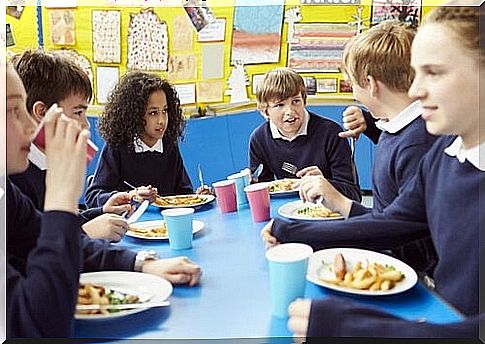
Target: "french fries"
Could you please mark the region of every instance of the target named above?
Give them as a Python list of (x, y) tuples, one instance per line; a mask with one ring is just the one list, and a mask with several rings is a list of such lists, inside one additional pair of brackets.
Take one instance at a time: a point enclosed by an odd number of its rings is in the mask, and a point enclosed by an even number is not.
[(276, 180), (270, 183), (269, 190), (270, 192), (291, 191), (295, 189), (298, 183), (299, 182), (291, 179), (285, 178), (286, 179)]
[(165, 237), (168, 235), (168, 231), (166, 226), (165, 223), (164, 223), (159, 226), (147, 228), (141, 228), (131, 225), (130, 226), (129, 231), (133, 233), (134, 234), (139, 235), (145, 237)]
[(327, 208), (322, 205), (317, 205), (315, 206), (306, 206), (301, 208), (296, 211), (298, 215), (302, 215), (306, 217), (313, 218), (324, 218), (339, 217), (343, 216), (338, 212), (334, 212)]
[(180, 196), (157, 197), (154, 203), (160, 206), (175, 206), (194, 205), (201, 204), (205, 202), (206, 198), (200, 196), (194, 195), (183, 195), (181, 196)]
[(334, 273), (334, 278), (325, 278), (321, 277), (322, 281), (343, 287), (360, 290), (379, 291), (384, 291), (392, 289), (396, 284), (404, 279), (403, 273), (390, 266), (385, 266), (379, 263), (366, 261), (365, 267), (361, 260), (356, 263), (351, 271), (346, 270), (346, 264), (342, 254), (339, 254), (335, 257), (333, 269)]

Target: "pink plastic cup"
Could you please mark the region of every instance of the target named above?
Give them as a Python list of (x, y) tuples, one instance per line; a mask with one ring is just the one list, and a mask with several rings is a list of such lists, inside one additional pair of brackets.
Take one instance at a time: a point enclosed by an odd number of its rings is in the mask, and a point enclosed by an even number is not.
[(270, 200), (269, 187), (267, 183), (255, 183), (257, 184), (252, 184), (244, 188), (245, 193), (246, 192), (250, 207), (252, 216), (254, 222), (260, 222), (265, 221), (270, 219)]
[(212, 185), (215, 191), (218, 205), (222, 212), (225, 213), (237, 211), (237, 202), (236, 193), (235, 180), (224, 180), (213, 183)]

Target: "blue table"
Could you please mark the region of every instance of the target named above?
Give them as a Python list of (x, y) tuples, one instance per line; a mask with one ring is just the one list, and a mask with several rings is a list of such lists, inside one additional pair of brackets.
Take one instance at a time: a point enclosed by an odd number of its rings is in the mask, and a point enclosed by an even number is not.
[[(202, 266), (203, 274), (200, 285), (192, 288), (177, 285), (169, 299), (171, 303), (170, 307), (152, 309), (115, 320), (88, 322), (76, 321), (74, 335), (78, 338), (255, 338), (273, 337), (271, 342), (291, 342), (291, 333), (287, 328), (287, 319), (279, 319), (271, 316), (269, 277), (264, 245), (260, 238), (260, 231), (265, 223), (253, 223), (249, 208), (244, 208), (235, 213), (222, 214), (215, 202), (198, 209), (193, 218), (201, 220), (205, 223), (205, 228), (194, 236), (193, 248), (189, 250), (172, 251), (169, 247), (168, 241), (151, 241), (125, 237), (119, 244), (135, 250), (154, 249), (164, 257), (184, 255)], [(421, 284), (404, 293), (393, 296), (376, 298), (349, 296), (334, 292), (307, 282), (306, 297), (316, 298), (337, 294), (387, 311), (403, 318), (414, 320), (426, 318), (428, 322), (445, 323), (461, 320), (461, 315)], [(160, 209), (151, 205), (140, 220), (161, 219)], [(288, 201), (293, 201), (293, 198), (272, 199), (271, 208), (272, 216), (277, 216), (277, 208)]]

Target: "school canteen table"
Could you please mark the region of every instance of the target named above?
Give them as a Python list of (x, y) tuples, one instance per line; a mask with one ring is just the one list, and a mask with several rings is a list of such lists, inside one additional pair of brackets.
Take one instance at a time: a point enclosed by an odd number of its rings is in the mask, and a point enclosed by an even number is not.
[[(194, 287), (175, 286), (169, 299), (170, 307), (154, 308), (134, 314), (109, 320), (75, 321), (74, 338), (110, 338), (114, 339), (131, 338), (189, 339), (202, 338), (265, 338), (273, 342), (291, 342), (291, 333), (287, 328), (287, 319), (272, 318), (268, 266), (265, 256), (265, 247), (260, 238), (260, 231), (267, 222), (253, 223), (248, 206), (233, 213), (222, 214), (215, 201), (195, 210), (194, 218), (205, 222), (205, 228), (194, 235), (193, 248), (185, 250), (170, 250), (168, 241), (135, 239), (127, 236), (118, 244), (136, 250), (153, 249), (163, 257), (184, 255), (200, 265), (204, 271), (199, 285)], [(351, 299), (386, 311), (409, 320), (427, 319), (428, 322), (447, 323), (463, 319), (458, 312), (420, 282), (411, 289), (401, 294), (377, 297), (351, 296), (326, 289), (307, 281), (305, 296), (312, 298), (322, 298), (328, 295), (338, 295), (345, 299)], [(161, 219), (160, 208), (151, 205), (139, 221)], [(271, 211), (272, 217), (278, 216), (277, 209), (283, 204), (298, 198), (271, 198)]]

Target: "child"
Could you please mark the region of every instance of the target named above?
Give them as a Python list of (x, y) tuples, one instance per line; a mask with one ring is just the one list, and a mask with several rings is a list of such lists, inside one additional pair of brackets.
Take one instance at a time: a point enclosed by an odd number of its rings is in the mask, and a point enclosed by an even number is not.
[[(40, 213), (18, 188), (7, 180), (8, 203), (7, 216), (7, 237), (16, 234), (28, 239), (35, 236), (34, 246), (27, 255), (25, 269), (19, 270), (11, 262), (17, 258), (16, 252), (7, 246), (6, 282), (7, 304), (7, 337), (70, 337), (74, 312), (77, 300), (79, 271), (114, 270), (137, 270), (162, 276), (173, 283), (197, 284), (201, 273), (200, 268), (184, 257), (161, 260), (143, 260), (135, 252), (110, 245), (102, 241), (92, 241), (85, 236), (80, 238), (80, 223), (77, 213), (77, 201), (82, 191), (85, 171), (86, 149), (89, 132), (58, 111), (47, 115), (45, 123), (47, 168), (44, 213)], [(7, 68), (7, 145), (6, 154), (8, 175), (24, 172), (28, 165), (27, 157), (35, 127), (26, 110), (26, 94), (20, 79), (10, 64)]]
[[(356, 237), (355, 228), (365, 234), (366, 246), (383, 247), (423, 233), (430, 233), (437, 250), (438, 259), (434, 272), (437, 293), (467, 317), (461, 322), (439, 325), (423, 322), (409, 321), (335, 297), (329, 297), (322, 300), (299, 300), (290, 305), (290, 327), (296, 336), (359, 336), (454, 337), (479, 338), (479, 323), (485, 321), (485, 314), (479, 310), (479, 277), (480, 251), (483, 247), (481, 237), (485, 223), (485, 216), (482, 205), (484, 199), (485, 167), (482, 153), (485, 149), (485, 131), (481, 127), (479, 82), (484, 76), (483, 45), (479, 44), (479, 22), (485, 18), (482, 7), (468, 7), (448, 6), (433, 9), (427, 16), (412, 45), (411, 64), (416, 73), (409, 95), (420, 100), (424, 109), (422, 116), (430, 133), (436, 135), (452, 135), (439, 138), (419, 165), (416, 176), (394, 202), (380, 215), (358, 220), (348, 228), (339, 228), (338, 233), (331, 228), (326, 228), (327, 239), (315, 244), (316, 248), (345, 245), (358, 245), (364, 239)], [(281, 232), (276, 225), (273, 229), (282, 240)], [(303, 229), (294, 227), (292, 231)]]
[[(86, 116), (86, 112), (92, 93), (91, 85), (88, 76), (75, 64), (66, 58), (53, 52), (48, 52), (40, 50), (28, 50), (21, 54), (14, 57), (15, 67), (25, 86), (27, 94), (27, 108), (34, 121), (39, 124), (52, 104), (57, 103), (68, 117), (74, 119), (84, 129), (90, 128)], [(128, 228), (126, 221), (119, 215), (130, 209), (130, 196), (126, 193), (117, 193), (102, 207), (93, 208), (82, 212), (81, 215), (85, 221), (82, 228), (89, 236), (95, 239), (105, 239), (116, 242), (121, 240)], [(46, 158), (43, 149), (32, 144), (30, 148), (28, 169), (23, 173), (11, 176), (10, 178), (22, 192), (30, 198), (38, 210), (42, 211), (44, 207), (45, 190)]]
[(337, 134), (342, 130), (338, 124), (330, 120), (309, 112), (305, 109), (306, 101), (306, 88), (302, 77), (294, 71), (288, 68), (277, 68), (267, 73), (256, 92), (258, 108), (262, 115), (269, 120), (254, 130), (250, 137), (249, 150), (250, 169), (254, 172), (259, 164), (263, 163), (263, 169), (258, 181), (268, 181), (273, 179), (294, 178), (295, 175), (282, 169), (284, 162), (294, 165), (297, 170), (313, 165), (318, 166), (324, 175), (335, 188), (348, 197), (354, 200), (361, 201), (361, 195), (357, 177), (354, 181), (350, 147), (346, 140), (339, 138)]
[(157, 194), (164, 195), (187, 194), (193, 193), (192, 185), (184, 166), (178, 146), (178, 140), (181, 136), (185, 125), (179, 100), (173, 87), (165, 80), (156, 75), (143, 72), (132, 72), (124, 75), (112, 93), (99, 121), (99, 130), (106, 143), (101, 153), (93, 180), (86, 192), (86, 202), (88, 206), (99, 206), (105, 204), (109, 197), (118, 190), (127, 190), (126, 182), (138, 188), (136, 191), (129, 191), (153, 202)]
[[(425, 123), (421, 116), (423, 110), (418, 100), (414, 101), (407, 94), (414, 75), (410, 65), (411, 45), (415, 35), (415, 30), (397, 21), (383, 22), (349, 41), (344, 49), (343, 62), (344, 68), (353, 85), (354, 98), (368, 108), (375, 118), (380, 119), (376, 124), (382, 131), (377, 145), (372, 177), (373, 209), (367, 208), (360, 203), (351, 200), (340, 193), (314, 168), (311, 172), (312, 176), (307, 176), (310, 168), (300, 171), (307, 174), (300, 183), (300, 193), (303, 200), (313, 201), (323, 196), (325, 206), (347, 217), (362, 215), (371, 211), (382, 212), (399, 194), (414, 175), (419, 162), (437, 138), (426, 131)], [(430, 274), (435, 260), (435, 253), (430, 237), (393, 249), (394, 254), (420, 272)], [(355, 107), (348, 107), (347, 112), (352, 112), (357, 116)], [(345, 221), (340, 224), (345, 227)]]

